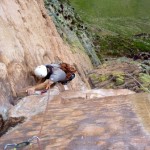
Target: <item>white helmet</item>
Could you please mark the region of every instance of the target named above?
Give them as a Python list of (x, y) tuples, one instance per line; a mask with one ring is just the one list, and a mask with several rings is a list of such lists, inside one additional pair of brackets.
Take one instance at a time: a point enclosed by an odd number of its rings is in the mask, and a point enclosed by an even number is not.
[(45, 65), (40, 65), (42, 66), (37, 66), (34, 71), (35, 75), (40, 78), (42, 78), (46, 77), (47, 73), (47, 69)]

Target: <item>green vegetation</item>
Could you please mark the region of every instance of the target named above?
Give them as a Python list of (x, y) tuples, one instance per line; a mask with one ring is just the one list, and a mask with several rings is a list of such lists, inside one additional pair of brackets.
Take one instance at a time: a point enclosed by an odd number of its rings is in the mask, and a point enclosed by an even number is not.
[(125, 76), (124, 78), (125, 74), (121, 73), (114, 73), (113, 75), (115, 83), (116, 86), (123, 85), (125, 82)]
[(103, 37), (97, 36), (95, 40), (95, 44), (97, 45), (101, 45), (101, 50), (99, 51), (96, 52), (98, 53), (102, 53), (103, 55), (116, 56), (132, 56), (140, 52), (149, 52), (150, 50), (150, 40), (145, 39), (131, 38), (119, 35), (120, 36), (107, 36)]
[(148, 0), (97, 0), (70, 0), (71, 3), (75, 8), (80, 15), (82, 19), (88, 23), (88, 24), (93, 26), (97, 28), (101, 28), (104, 32), (112, 31), (110, 32), (125, 34), (130, 34), (128, 35), (144, 32), (150, 32), (150, 11), (149, 7), (150, 5), (150, 1)]
[[(135, 54), (142, 51), (143, 52), (150, 52), (150, 10), (149, 8), (150, 4), (150, 0), (70, 0), (70, 2), (81, 17), (85, 22), (90, 30), (93, 34), (94, 40), (93, 39), (94, 43), (98, 48), (97, 50), (97, 54), (101, 59), (102, 55), (122, 56)], [(135, 35), (140, 34), (144, 33), (148, 34), (148, 38), (142, 37), (135, 38), (134, 34)]]
[(90, 16), (92, 15), (97, 17), (101, 16), (102, 17), (113, 17), (122, 16), (126, 17), (135, 16), (141, 16), (146, 15), (150, 12), (149, 8), (150, 2), (149, 0), (114, 0), (116, 1), (110, 0), (76, 0), (72, 0), (70, 1), (74, 6), (78, 6), (76, 8), (81, 11), (82, 10), (84, 11), (82, 12), (87, 12)]

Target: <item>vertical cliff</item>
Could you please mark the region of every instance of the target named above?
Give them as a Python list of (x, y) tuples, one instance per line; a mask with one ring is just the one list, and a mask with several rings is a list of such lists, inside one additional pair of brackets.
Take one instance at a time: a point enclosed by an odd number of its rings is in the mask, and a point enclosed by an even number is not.
[(55, 61), (59, 59), (65, 62), (73, 64), (77, 67), (78, 73), (75, 80), (71, 83), (71, 88), (76, 89), (82, 89), (83, 80), (86, 84), (85, 74), (92, 69), (92, 65), (90, 60), (84, 50), (79, 48), (75, 46), (70, 48), (68, 43), (62, 40), (60, 36), (57, 31), (53, 22), (47, 13), (44, 4), (43, 0), (1, 0), (0, 3), (0, 88), (1, 86), (0, 95), (0, 112), (1, 114), (9, 108), (12, 101), (12, 94), (14, 95), (17, 90), (27, 86), (35, 83), (34, 79), (30, 75), (30, 71), (34, 69), (37, 65), (50, 63)]
[(63, 39), (69, 42), (70, 46), (74, 47), (78, 47), (87, 53), (87, 54), (90, 58), (94, 66), (98, 66), (100, 63), (100, 61), (97, 55), (96, 54), (94, 47), (94, 45), (91, 39), (92, 39), (91, 30), (90, 32), (85, 24), (80, 18), (80, 16), (76, 13), (74, 9), (71, 5), (69, 1), (65, 0), (57, 1), (59, 0), (44, 0), (45, 2), (45, 6), (49, 15), (51, 16), (56, 26), (58, 31)]

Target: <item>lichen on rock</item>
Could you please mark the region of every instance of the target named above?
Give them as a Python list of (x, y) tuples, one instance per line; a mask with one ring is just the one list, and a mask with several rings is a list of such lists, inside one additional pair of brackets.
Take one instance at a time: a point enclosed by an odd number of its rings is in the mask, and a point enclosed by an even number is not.
[(140, 73), (139, 75), (139, 79), (142, 84), (142, 85), (141, 89), (147, 92), (150, 91), (150, 75), (144, 73)]
[(54, 22), (56, 26), (58, 31), (63, 39), (67, 40), (68, 43), (72, 45), (78, 47), (86, 52), (90, 58), (93, 64), (93, 65), (97, 66), (101, 63), (97, 55), (96, 54), (93, 44), (89, 37), (89, 33), (87, 30), (87, 28), (81, 20), (79, 16), (75, 12), (74, 8), (70, 5), (69, 1), (63, 0), (65, 1), (52, 0), (54, 1), (49, 0), (45, 0), (45, 7), (47, 8), (48, 14), (52, 17)]

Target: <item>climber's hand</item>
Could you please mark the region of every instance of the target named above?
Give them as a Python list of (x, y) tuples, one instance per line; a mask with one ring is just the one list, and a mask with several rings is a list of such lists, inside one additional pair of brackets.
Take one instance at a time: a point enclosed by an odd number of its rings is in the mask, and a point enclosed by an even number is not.
[(35, 88), (33, 87), (28, 89), (25, 91), (29, 94), (27, 95), (31, 95), (35, 93)]
[(48, 90), (51, 86), (53, 83), (51, 80), (49, 80), (46, 86), (46, 90)]

